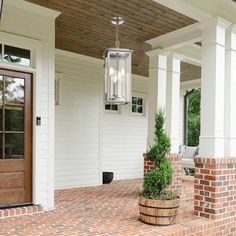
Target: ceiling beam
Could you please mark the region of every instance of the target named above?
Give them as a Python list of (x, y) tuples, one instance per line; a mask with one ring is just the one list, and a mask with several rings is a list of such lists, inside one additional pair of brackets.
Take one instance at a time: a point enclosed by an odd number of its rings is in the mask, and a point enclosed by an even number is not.
[(210, 19), (212, 18), (219, 17), (223, 18), (230, 22), (234, 24), (236, 24), (236, 15), (235, 13), (236, 9), (236, 5), (235, 1), (229, 0), (209, 0), (205, 1), (201, 0), (200, 1), (194, 0), (153, 0), (153, 1), (163, 5), (182, 14), (187, 16), (200, 22), (205, 23)]
[(8, 7), (7, 6), (11, 7), (15, 7), (20, 9), (27, 10), (37, 15), (34, 17), (38, 17), (38, 15), (43, 16), (47, 18), (57, 19), (56, 18), (62, 13), (45, 7), (43, 7), (39, 5), (33, 4), (24, 0), (7, 0), (5, 1), (4, 2), (4, 7)]
[[(163, 5), (182, 14), (187, 16), (200, 22), (206, 21), (211, 17), (209, 14), (202, 10), (197, 8), (192, 4), (188, 2), (185, 0), (153, 0), (153, 1)], [(194, 0), (197, 2), (203, 2), (205, 5), (207, 1), (198, 1)]]
[(200, 41), (201, 39), (201, 32), (200, 25), (199, 23), (195, 23), (193, 24), (188, 26), (171, 32), (154, 38), (146, 41), (149, 45), (151, 45), (153, 49), (160, 48), (168, 50), (170, 50), (184, 46), (184, 45)]
[(201, 66), (201, 46), (196, 45), (192, 44), (188, 44), (190, 45), (186, 45), (183, 47), (175, 49), (174, 52), (181, 55), (182, 57), (182, 61), (198, 66)]

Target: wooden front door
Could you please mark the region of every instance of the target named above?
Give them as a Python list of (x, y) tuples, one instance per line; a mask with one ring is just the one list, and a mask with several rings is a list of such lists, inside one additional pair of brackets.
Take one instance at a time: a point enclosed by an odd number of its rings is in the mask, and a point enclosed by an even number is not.
[(32, 202), (32, 78), (31, 74), (0, 69), (0, 207), (12, 206), (13, 205), (27, 204)]

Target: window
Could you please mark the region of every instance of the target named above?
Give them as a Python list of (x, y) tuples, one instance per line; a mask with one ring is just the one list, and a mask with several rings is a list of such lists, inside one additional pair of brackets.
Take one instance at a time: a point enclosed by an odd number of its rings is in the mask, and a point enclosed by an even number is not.
[(132, 112), (133, 114), (137, 114), (144, 115), (144, 101), (143, 97), (137, 96), (133, 97), (132, 98)]
[(105, 110), (107, 111), (114, 112), (118, 113), (119, 111), (119, 106), (116, 104), (105, 104)]
[(30, 66), (31, 64), (30, 50), (28, 50), (20, 48), (7, 45), (1, 45), (0, 54), (0, 56), (1, 60), (5, 62), (17, 64), (26, 66)]

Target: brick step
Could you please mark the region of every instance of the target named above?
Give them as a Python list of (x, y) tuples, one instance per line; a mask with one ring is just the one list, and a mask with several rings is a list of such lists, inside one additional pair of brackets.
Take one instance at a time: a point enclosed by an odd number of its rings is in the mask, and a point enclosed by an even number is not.
[(39, 205), (32, 205), (32, 206), (14, 207), (15, 208), (0, 209), (0, 219), (2, 219), (12, 217), (27, 215), (31, 215), (37, 213), (39, 213), (43, 211), (43, 207)]
[[(182, 223), (181, 221), (176, 224), (177, 225), (169, 226), (168, 228), (168, 232), (161, 234), (164, 236), (180, 236), (178, 235), (185, 236), (202, 236), (206, 235), (211, 236), (221, 235), (226, 236), (232, 236), (236, 235), (236, 217), (232, 217), (232, 218), (223, 219), (219, 220), (214, 220), (199, 218), (194, 219), (190, 221)], [(191, 215), (186, 215), (183, 217), (191, 217)]]

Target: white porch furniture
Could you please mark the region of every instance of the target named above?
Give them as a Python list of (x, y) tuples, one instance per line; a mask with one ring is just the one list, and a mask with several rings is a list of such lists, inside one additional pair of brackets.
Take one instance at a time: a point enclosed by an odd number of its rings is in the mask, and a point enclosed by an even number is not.
[(182, 145), (180, 147), (179, 153), (182, 154), (182, 160), (184, 169), (186, 172), (186, 168), (194, 168), (194, 163), (193, 158), (198, 155), (199, 146), (195, 147)]

